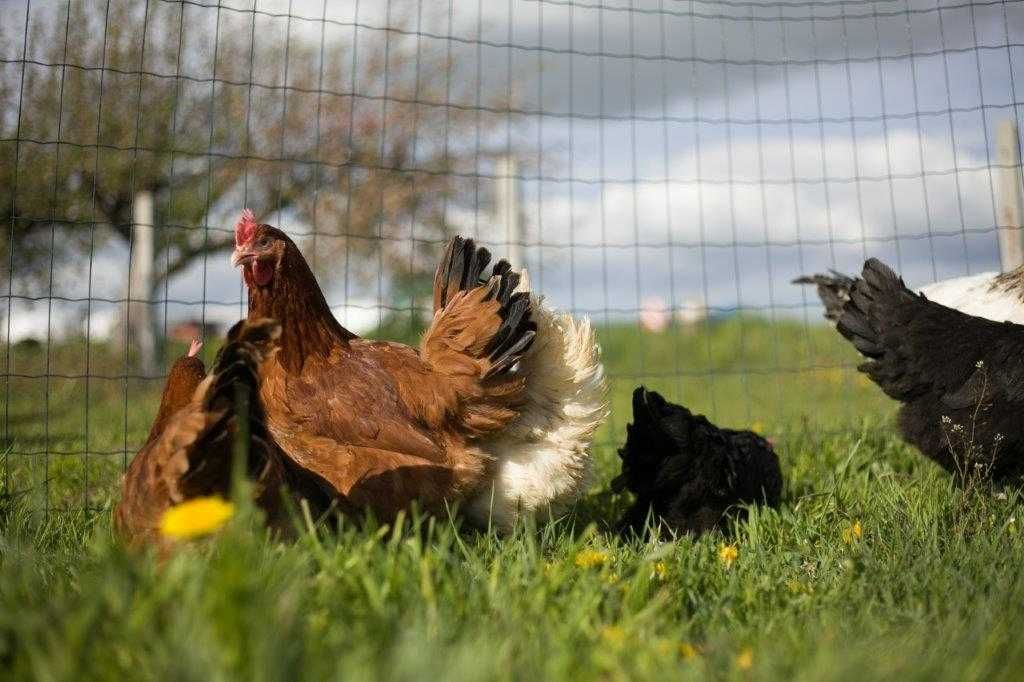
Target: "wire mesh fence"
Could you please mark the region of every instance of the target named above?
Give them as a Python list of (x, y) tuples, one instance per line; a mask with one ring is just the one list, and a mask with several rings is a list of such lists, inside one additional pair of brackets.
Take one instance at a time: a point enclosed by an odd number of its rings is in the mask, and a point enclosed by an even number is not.
[(1000, 268), (1000, 233), (1019, 241), (1018, 73), (1024, 66), (1024, 4), (1017, 0), (861, 0), (768, 2), (673, 0), (363, 1), (34, 0), (0, 6), (0, 192), (6, 290), (3, 308), (3, 494), (32, 495), (41, 509), (102, 507), (113, 493), (118, 474), (145, 438), (168, 363), (193, 335), (213, 340), (245, 312), (244, 287), (228, 261), (233, 219), (244, 205), (299, 240), (339, 320), (361, 335), (414, 340), (430, 309), (430, 275), (441, 246), (453, 232), (475, 237), (530, 271), (533, 286), (554, 305), (592, 318), (600, 329), (614, 410), (598, 446), (607, 467), (629, 416), (629, 390), (643, 382), (725, 423), (784, 433), (798, 425), (821, 432), (845, 429), (888, 408), (854, 370), (855, 358), (822, 319), (815, 292), (789, 284), (795, 276), (829, 268), (856, 272), (866, 255), (882, 257), (914, 284)]

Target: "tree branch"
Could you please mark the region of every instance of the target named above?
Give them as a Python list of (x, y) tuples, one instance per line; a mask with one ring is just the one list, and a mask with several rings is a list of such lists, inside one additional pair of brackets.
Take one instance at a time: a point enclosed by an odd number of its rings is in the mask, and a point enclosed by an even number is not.
[[(193, 246), (187, 246), (180, 249), (169, 266), (154, 278), (154, 289), (158, 290), (164, 285), (166, 281), (186, 270), (196, 258), (205, 254), (213, 254), (226, 251), (235, 244), (231, 238), (219, 241), (210, 241), (205, 244), (201, 243)], [(163, 260), (158, 255), (156, 260)]]

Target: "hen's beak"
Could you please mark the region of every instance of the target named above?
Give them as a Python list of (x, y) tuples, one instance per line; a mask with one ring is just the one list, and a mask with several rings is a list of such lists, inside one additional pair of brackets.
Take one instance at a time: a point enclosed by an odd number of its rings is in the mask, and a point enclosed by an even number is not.
[(231, 263), (233, 267), (238, 267), (248, 263), (253, 262), (256, 258), (256, 254), (251, 248), (244, 246), (239, 246), (234, 251), (231, 258)]

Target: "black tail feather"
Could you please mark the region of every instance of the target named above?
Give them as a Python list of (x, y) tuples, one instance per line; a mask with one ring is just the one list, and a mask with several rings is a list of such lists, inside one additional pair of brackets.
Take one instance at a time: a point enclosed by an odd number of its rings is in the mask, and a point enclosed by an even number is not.
[[(491, 253), (485, 248), (476, 246), (474, 240), (456, 236), (449, 243), (435, 273), (434, 288), (434, 310), (442, 308), (455, 293), (478, 286), (483, 282), (482, 275), (491, 259)], [(500, 267), (500, 262), (495, 268)]]
[(959, 477), (979, 475), (996, 479), (1017, 476), (1022, 469), (1020, 454), (1024, 449), (1020, 421), (1024, 376), (1019, 358), (1024, 356), (1024, 326), (971, 316), (934, 302), (908, 288), (898, 274), (875, 258), (864, 263), (862, 274), (836, 327), (866, 359), (858, 368), (890, 397), (902, 403), (897, 420), (902, 437), (925, 455)]
[(456, 236), (450, 242), (435, 274), (434, 289), (434, 311), (444, 307), (455, 293), (481, 286), (487, 286), (486, 300), (496, 299), (501, 306), (499, 313), (503, 322), (485, 348), (491, 366), (485, 378), (497, 375), (510, 370), (531, 346), (536, 334), (536, 324), (531, 317), (531, 302), (529, 292), (516, 292), (521, 280), (521, 274), (514, 271), (507, 260), (499, 260), (493, 267), (489, 277), (484, 278), (483, 274), (491, 258), (490, 252), (482, 247), (477, 247), (473, 240)]
[(857, 280), (849, 276), (830, 270), (830, 274), (816, 274), (802, 276), (792, 280), (792, 284), (811, 284), (816, 285), (818, 295), (825, 308), (825, 318), (835, 322), (842, 315), (843, 307), (849, 299), (851, 291)]
[(854, 345), (861, 354), (869, 358), (877, 358), (885, 352), (885, 347), (881, 337), (883, 326), (877, 314), (880, 309), (876, 307), (876, 303), (886, 310), (905, 294), (915, 296), (905, 286), (904, 282), (893, 270), (877, 259), (872, 258), (865, 262), (861, 279), (857, 280), (850, 294), (849, 303), (837, 321), (837, 330)]
[[(850, 300), (837, 324), (837, 329), (868, 361), (859, 366), (888, 396), (901, 401), (910, 400), (930, 390), (934, 380), (933, 373), (941, 372), (949, 363), (936, 363), (934, 372), (924, 370), (929, 367), (928, 359), (912, 348), (918, 337), (928, 337), (931, 333), (930, 328), (934, 326), (936, 330), (946, 328), (948, 323), (932, 316), (952, 312), (957, 320), (967, 317), (931, 303), (922, 296), (909, 290), (900, 276), (879, 260), (872, 258), (865, 262), (861, 279), (855, 284)], [(933, 353), (939, 354), (943, 350), (937, 348)]]

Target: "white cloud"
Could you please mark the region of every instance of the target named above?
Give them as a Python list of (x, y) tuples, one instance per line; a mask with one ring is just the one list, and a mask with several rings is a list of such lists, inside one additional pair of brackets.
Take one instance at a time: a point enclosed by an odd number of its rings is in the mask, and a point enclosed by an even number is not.
[[(960, 154), (957, 165), (984, 170), (959, 173), (959, 200), (955, 190), (956, 174), (923, 176), (917, 136), (906, 130), (890, 137), (887, 159), (884, 138), (859, 139), (856, 148), (848, 138), (828, 138), (824, 141), (801, 139), (791, 144), (784, 138), (765, 139), (760, 145), (749, 139), (729, 145), (718, 143), (682, 155), (671, 163), (670, 176), (685, 182), (609, 183), (602, 192), (578, 192), (571, 202), (566, 191), (558, 193), (547, 182), (541, 204), (527, 192), (524, 210), (531, 224), (541, 223), (545, 242), (569, 242), (571, 216), (574, 242), (585, 244), (625, 245), (664, 242), (671, 238), (677, 242), (790, 241), (800, 238), (823, 239), (829, 234), (840, 241), (892, 237), (897, 226), (902, 237), (927, 231), (930, 214), (933, 230), (959, 230), (961, 205), (968, 228), (991, 228), (994, 223), (990, 177), (984, 156)], [(926, 172), (954, 170), (947, 140), (921, 137)], [(796, 167), (800, 182), (791, 182), (790, 164)], [(911, 177), (888, 180), (888, 167), (896, 174)], [(844, 181), (859, 176), (865, 179), (858, 183)], [(860, 165), (855, 176), (854, 157)], [(820, 182), (825, 177), (841, 181)]]
[[(865, 255), (879, 255), (904, 271), (908, 281), (922, 283), (995, 265), (992, 189), (984, 155), (959, 152), (956, 164), (983, 170), (921, 177), (922, 167), (930, 172), (954, 169), (949, 139), (905, 130), (890, 134), (887, 154), (883, 137), (860, 137), (855, 145), (848, 137), (800, 138), (791, 145), (787, 137), (705, 144), (698, 153), (691, 149), (670, 162), (671, 177), (696, 178), (699, 170), (703, 183), (610, 183), (603, 188), (577, 188), (571, 200), (566, 186), (545, 183), (540, 202), (532, 185), (524, 193), (528, 241), (544, 243), (528, 250), (532, 270), (559, 304), (630, 317), (646, 297), (657, 296), (667, 301), (706, 300), (720, 312), (744, 306), (775, 307), (776, 314), (800, 313), (806, 293), (788, 282), (804, 270), (819, 271), (832, 267), (857, 271)], [(877, 176), (860, 182), (819, 182), (823, 178), (846, 178)], [(806, 182), (791, 183), (791, 165)], [(888, 179), (889, 168), (909, 178)], [(963, 229), (981, 231), (965, 239)]]

